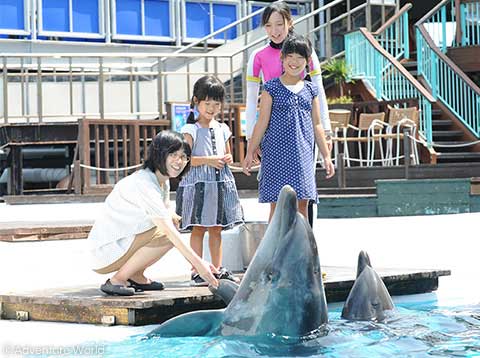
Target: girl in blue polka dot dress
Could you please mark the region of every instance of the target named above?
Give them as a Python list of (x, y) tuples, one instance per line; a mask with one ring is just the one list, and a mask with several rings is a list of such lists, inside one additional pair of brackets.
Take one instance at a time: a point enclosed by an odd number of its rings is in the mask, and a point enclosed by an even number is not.
[(250, 140), (243, 166), (244, 173), (250, 176), (250, 169), (252, 165), (255, 151), (260, 146), (262, 152), (261, 171), (261, 177), (259, 183), (259, 203), (270, 203), (270, 219), (272, 217), (279, 194), (283, 186), (288, 184), (294, 188), (297, 194), (299, 212), (307, 218), (307, 205), (309, 200), (315, 200), (317, 196), (315, 179), (314, 150), (314, 141), (316, 142), (324, 159), (327, 178), (334, 176), (334, 167), (331, 160), (320, 118), (320, 107), (317, 87), (309, 81), (303, 81), (302, 76), (309, 62), (312, 52), (309, 40), (300, 35), (293, 35), (286, 39), (282, 48), (281, 54), (284, 72), (281, 77), (266, 82), (261, 96), (259, 117)]

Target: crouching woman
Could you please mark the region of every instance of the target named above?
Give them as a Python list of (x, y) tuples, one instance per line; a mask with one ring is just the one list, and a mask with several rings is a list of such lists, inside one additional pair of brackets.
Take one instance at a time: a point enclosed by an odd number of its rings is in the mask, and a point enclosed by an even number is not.
[(165, 287), (161, 282), (153, 281), (144, 275), (144, 270), (160, 260), (174, 245), (204, 279), (215, 287), (219, 284), (213, 274), (218, 272), (214, 267), (202, 259), (183, 241), (177, 229), (179, 217), (169, 207), (169, 178), (180, 177), (189, 170), (191, 149), (189, 145), (180, 134), (170, 131), (163, 131), (154, 137), (149, 147), (147, 159), (141, 169), (119, 181), (105, 200), (104, 206), (89, 235), (90, 250), (93, 256), (95, 271), (101, 274), (116, 273), (99, 288), (106, 294), (113, 295), (132, 296), (136, 291), (151, 290), (161, 290)]

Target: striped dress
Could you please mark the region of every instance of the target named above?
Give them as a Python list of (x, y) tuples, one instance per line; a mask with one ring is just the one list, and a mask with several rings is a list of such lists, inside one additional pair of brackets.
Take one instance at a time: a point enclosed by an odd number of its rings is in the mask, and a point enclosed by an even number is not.
[[(176, 192), (176, 213), (182, 217), (180, 230), (190, 230), (195, 226), (209, 227), (220, 226), (225, 230), (243, 222), (243, 214), (233, 175), (226, 164), (221, 170), (204, 164), (200, 166), (192, 166), (189, 172), (182, 179)], [(192, 157), (213, 156), (217, 155), (224, 156), (226, 149), (226, 143), (231, 135), (230, 130), (226, 124), (214, 121), (212, 128), (202, 128), (198, 123), (185, 125), (181, 130), (182, 133), (187, 133), (193, 137)]]

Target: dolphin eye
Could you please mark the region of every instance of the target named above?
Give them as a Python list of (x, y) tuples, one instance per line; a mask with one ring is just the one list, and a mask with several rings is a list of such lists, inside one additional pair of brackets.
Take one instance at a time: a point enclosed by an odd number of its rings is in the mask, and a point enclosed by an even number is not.
[(278, 280), (279, 276), (279, 272), (277, 270), (274, 269), (267, 271), (266, 274), (265, 273), (267, 281), (272, 282), (276, 282)]

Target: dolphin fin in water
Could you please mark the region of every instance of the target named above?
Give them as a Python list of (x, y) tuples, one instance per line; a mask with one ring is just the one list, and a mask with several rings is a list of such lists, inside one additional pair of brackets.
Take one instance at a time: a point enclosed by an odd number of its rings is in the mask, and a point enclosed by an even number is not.
[(218, 328), (223, 318), (223, 308), (218, 310), (210, 310), (196, 311), (183, 314), (173, 318), (165, 322), (159, 327), (151, 332), (148, 336), (155, 336), (160, 335), (164, 337), (176, 337), (199, 336), (212, 336), (217, 334)]
[(361, 251), (358, 258), (357, 277), (343, 308), (341, 317), (345, 319), (351, 320), (380, 321), (384, 320), (386, 316), (386, 311), (394, 310), (394, 305), (389, 293), (385, 285), (380, 277), (377, 273), (371, 266), (370, 258), (366, 252)]
[(367, 265), (368, 267), (372, 267), (370, 259), (368, 253), (364, 251), (361, 251), (359, 254), (358, 258), (357, 267), (357, 271), (356, 278), (358, 278)]

